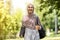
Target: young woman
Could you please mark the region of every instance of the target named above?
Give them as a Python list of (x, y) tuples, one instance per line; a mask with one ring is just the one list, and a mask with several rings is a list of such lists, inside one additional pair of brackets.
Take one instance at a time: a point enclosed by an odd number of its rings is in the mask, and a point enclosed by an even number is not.
[(22, 20), (22, 24), (24, 25), (25, 29), (25, 33), (24, 40), (39, 40), (40, 38), (39, 39), (39, 34), (38, 30), (40, 30), (40, 25), (39, 16), (38, 19), (38, 23), (39, 25), (34, 24), (36, 23), (36, 17), (37, 17), (34, 13), (34, 6), (32, 4), (28, 4), (27, 7), (27, 11), (28, 15), (24, 16)]

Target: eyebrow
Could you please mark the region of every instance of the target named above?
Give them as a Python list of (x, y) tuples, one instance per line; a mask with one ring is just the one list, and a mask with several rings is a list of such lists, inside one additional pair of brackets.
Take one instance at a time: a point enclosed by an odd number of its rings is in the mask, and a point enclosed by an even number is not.
[(31, 6), (27, 6), (30, 8), (35, 8), (33, 6), (29, 7)]

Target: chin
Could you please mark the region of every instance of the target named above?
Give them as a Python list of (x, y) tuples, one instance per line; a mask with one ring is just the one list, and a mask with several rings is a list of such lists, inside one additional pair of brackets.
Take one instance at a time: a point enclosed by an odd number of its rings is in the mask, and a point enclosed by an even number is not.
[(32, 14), (32, 12), (28, 13), (31, 14)]

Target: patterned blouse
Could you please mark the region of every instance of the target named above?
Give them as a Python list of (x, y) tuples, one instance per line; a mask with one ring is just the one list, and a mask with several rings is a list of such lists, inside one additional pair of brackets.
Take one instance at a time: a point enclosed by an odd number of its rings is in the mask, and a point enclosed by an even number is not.
[[(37, 16), (34, 14), (33, 14), (30, 16), (27, 15), (23, 17), (22, 21), (22, 25), (24, 25), (24, 27), (32, 29), (37, 29), (35, 28), (36, 24), (36, 18)], [(41, 24), (38, 16), (38, 24), (38, 25), (42, 25)]]

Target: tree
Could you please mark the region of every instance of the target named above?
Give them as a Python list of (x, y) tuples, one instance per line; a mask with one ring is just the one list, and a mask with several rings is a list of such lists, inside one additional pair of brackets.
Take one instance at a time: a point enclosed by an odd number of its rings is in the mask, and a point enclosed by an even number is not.
[(53, 10), (55, 9), (57, 11), (56, 14), (58, 17), (59, 19), (60, 15), (60, 12), (59, 14), (60, 8), (60, 0), (35, 0), (34, 2), (36, 9), (35, 7), (35, 11), (39, 14), (37, 15), (41, 15), (39, 16), (42, 23), (45, 27), (52, 28), (54, 29), (55, 25), (54, 23), (56, 23), (54, 21), (55, 17), (54, 19), (55, 15), (55, 14)]
[(10, 37), (13, 35), (15, 35), (12, 37), (16, 37), (17, 32), (19, 31), (20, 27), (21, 23), (20, 25), (22, 17), (22, 13), (21, 9), (17, 9), (16, 13), (14, 15), (10, 15), (10, 3), (9, 5), (10, 0), (6, 0), (7, 4), (6, 2), (6, 7), (4, 6), (5, 4), (4, 5), (4, 0), (0, 0), (0, 40), (5, 40), (5, 38)]

